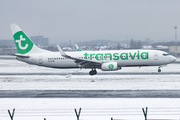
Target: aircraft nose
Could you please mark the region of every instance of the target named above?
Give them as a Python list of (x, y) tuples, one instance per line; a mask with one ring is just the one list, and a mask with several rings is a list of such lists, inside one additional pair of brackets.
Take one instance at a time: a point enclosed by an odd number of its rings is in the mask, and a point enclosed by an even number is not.
[(169, 56), (171, 57), (169, 59), (171, 63), (176, 61), (177, 58), (173, 56)]

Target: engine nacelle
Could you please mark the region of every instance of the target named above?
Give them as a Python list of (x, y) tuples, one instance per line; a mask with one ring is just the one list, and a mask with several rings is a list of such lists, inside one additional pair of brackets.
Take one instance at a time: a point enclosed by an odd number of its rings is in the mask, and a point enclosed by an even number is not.
[(118, 66), (117, 62), (109, 62), (105, 63), (102, 63), (101, 68), (102, 71), (113, 71), (118, 70)]

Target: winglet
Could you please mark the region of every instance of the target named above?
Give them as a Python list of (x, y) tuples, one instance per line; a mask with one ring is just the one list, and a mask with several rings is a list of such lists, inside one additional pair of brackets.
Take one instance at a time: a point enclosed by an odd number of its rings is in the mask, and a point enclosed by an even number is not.
[(65, 57), (66, 56), (67, 56), (58, 44), (57, 47), (61, 55)]

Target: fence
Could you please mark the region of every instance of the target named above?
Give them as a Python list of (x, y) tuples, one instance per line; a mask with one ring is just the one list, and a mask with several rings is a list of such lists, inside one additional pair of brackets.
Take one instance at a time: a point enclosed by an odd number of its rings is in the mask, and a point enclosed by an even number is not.
[[(86, 108), (80, 109), (82, 108), (76, 109), (53, 109), (16, 109), (10, 110), (0, 109), (0, 118), (7, 117), (8, 117), (12, 120), (14, 119), (14, 115), (16, 117), (42, 117), (42, 119), (46, 120), (45, 116), (54, 116), (58, 117), (65, 116), (74, 116), (74, 120), (80, 120), (81, 116), (87, 116), (91, 117), (91, 116), (95, 117), (100, 116), (105, 116), (109, 117), (109, 120), (117, 120), (121, 119), (122, 116), (144, 116), (143, 118), (146, 120), (148, 119), (148, 116), (164, 116), (163, 120), (164, 119), (167, 119), (167, 116), (176, 116), (180, 118), (180, 107), (171, 107), (155, 108), (151, 108), (145, 107), (147, 108)], [(115, 117), (117, 119), (112, 119)], [(163, 119), (161, 118), (157, 117), (159, 118), (157, 119)]]

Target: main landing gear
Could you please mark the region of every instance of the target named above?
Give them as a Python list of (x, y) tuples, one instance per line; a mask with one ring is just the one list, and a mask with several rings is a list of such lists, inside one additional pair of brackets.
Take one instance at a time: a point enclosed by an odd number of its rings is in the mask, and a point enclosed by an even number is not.
[(161, 70), (160, 67), (158, 67), (158, 71), (160, 74)]
[(96, 69), (92, 69), (89, 73), (89, 75), (93, 75), (97, 74), (97, 73)]

